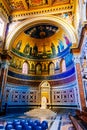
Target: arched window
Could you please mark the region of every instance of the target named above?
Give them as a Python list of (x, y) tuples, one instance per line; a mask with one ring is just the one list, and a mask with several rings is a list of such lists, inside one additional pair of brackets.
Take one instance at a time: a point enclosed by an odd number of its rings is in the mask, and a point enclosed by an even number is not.
[(42, 72), (42, 68), (41, 64), (37, 64), (36, 67), (36, 74), (41, 74)]
[(22, 70), (22, 74), (28, 74), (28, 64), (29, 63), (25, 62), (23, 64)]
[(66, 63), (64, 59), (62, 59), (60, 63), (62, 73), (63, 72), (67, 71), (66, 70)]
[(54, 63), (50, 63), (49, 66), (49, 74), (52, 75), (55, 73), (55, 67)]

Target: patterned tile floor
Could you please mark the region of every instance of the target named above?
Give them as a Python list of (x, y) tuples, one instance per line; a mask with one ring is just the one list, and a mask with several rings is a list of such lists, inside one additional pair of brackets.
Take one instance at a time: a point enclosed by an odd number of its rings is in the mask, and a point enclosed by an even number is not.
[(70, 114), (74, 115), (75, 113), (75, 111), (73, 110), (69, 110), (65, 109), (65, 110), (59, 112), (59, 113), (54, 121), (52, 126), (51, 126), (50, 130), (75, 130), (71, 121), (69, 118), (69, 114)]
[[(63, 110), (59, 110), (57, 113), (57, 115), (54, 120), (54, 118), (50, 119), (50, 118), (45, 119), (47, 120), (49, 125), (48, 124), (49, 128), (48, 130), (75, 130), (72, 123), (71, 124), (71, 119), (70, 121), (69, 116), (70, 112), (72, 115), (75, 114), (75, 111), (70, 109), (61, 109)], [(4, 124), (5, 127), (6, 123), (6, 122), (11, 121), (15, 119), (19, 119), (19, 120), (23, 119), (27, 119), (26, 120), (31, 118), (29, 117), (24, 114), (9, 114), (8, 116), (8, 114), (5, 116), (1, 116), (0, 119), (0, 124)], [(38, 118), (33, 118), (31, 119), (35, 120)]]

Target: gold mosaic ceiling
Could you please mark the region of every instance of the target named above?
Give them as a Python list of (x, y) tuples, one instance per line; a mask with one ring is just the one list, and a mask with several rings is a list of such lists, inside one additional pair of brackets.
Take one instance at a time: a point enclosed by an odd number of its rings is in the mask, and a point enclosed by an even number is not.
[(41, 15), (41, 16), (45, 14), (54, 14), (52, 15), (56, 14), (55, 15), (66, 12), (73, 12), (71, 13), (75, 12), (76, 6), (76, 4), (77, 0), (76, 1), (74, 0), (0, 0), (0, 6), (1, 4), (0, 10), (4, 10), (4, 12), (8, 15), (6, 16), (11, 16), (12, 20), (14, 21), (21, 20), (21, 18), (23, 19), (28, 18), (34, 16)]
[(45, 14), (52, 14), (56, 16), (62, 17), (64, 15), (63, 19), (64, 17), (65, 19), (65, 14), (66, 16), (69, 12), (71, 15), (69, 16), (68, 14), (69, 18), (68, 16), (69, 19), (66, 19), (66, 22), (70, 20), (70, 24), (74, 27), (76, 24), (73, 23), (75, 22), (73, 16), (74, 18), (74, 15), (76, 7), (76, 1), (78, 0), (74, 1), (76, 0), (0, 0), (0, 5), (2, 2), (2, 8), (6, 10), (5, 12), (7, 12), (5, 13), (9, 12), (8, 15), (8, 16), (12, 16), (10, 17), (12, 21), (23, 20), (27, 18), (32, 18), (34, 16), (40, 16), (38, 15), (43, 16)]
[(55, 6), (66, 4), (70, 4), (74, 1), (72, 0), (5, 0), (3, 1), (7, 2), (11, 11), (16, 11), (23, 10), (21, 11), (29, 10), (33, 8), (39, 8), (44, 7), (42, 8), (46, 7)]

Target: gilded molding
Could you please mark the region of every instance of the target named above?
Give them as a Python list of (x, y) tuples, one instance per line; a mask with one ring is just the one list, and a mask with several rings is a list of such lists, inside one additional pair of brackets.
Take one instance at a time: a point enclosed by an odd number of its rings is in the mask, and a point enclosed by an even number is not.
[(16, 12), (14, 12), (10, 15), (12, 15), (12, 21), (22, 20), (22, 19), (31, 17), (40, 16), (40, 15), (43, 16), (41, 15), (54, 14), (59, 14), (65, 12), (69, 12), (74, 10), (74, 5), (72, 4), (67, 4), (64, 6), (65, 5), (57, 6), (53, 7), (55, 6), (51, 7), (50, 7), (39, 9), (34, 10), (36, 9), (34, 9), (26, 11)]
[(5, 17), (6, 15), (7, 19), (10, 14), (10, 9), (6, 3), (6, 1), (2, 0), (0, 2), (0, 9), (2, 12), (3, 13), (4, 11)]

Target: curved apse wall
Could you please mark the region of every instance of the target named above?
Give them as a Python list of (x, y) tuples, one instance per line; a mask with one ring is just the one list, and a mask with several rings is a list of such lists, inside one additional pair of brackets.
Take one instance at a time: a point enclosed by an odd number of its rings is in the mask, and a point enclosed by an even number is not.
[[(76, 80), (75, 68), (73, 58), (73, 56), (70, 51), (70, 46), (67, 46), (67, 49), (63, 50), (58, 56), (61, 60), (60, 59), (60, 63), (62, 59), (65, 60), (66, 66), (66, 71), (65, 69), (63, 73), (61, 70), (61, 62), (60, 65), (59, 72), (51, 75), (47, 74), (37, 75), (33, 74), (33, 75), (26, 74), (28, 75), (23, 74), (19, 73), (21, 74), (15, 72), (11, 70), (8, 71), (7, 86), (5, 91), (6, 91), (5, 99), (7, 100), (9, 108), (14, 107), (21, 107), (25, 106), (25, 108), (32, 107), (30, 106), (34, 107), (37, 106), (41, 104), (40, 101), (41, 101), (40, 97), (41, 95), (41, 91), (40, 86), (41, 82), (46, 81), (48, 81), (50, 85), (50, 101), (48, 104), (49, 106), (62, 107), (70, 107), (77, 108), (79, 107), (79, 103), (78, 90)], [(51, 59), (52, 62), (55, 59)], [(56, 73), (56, 68), (55, 71)]]

